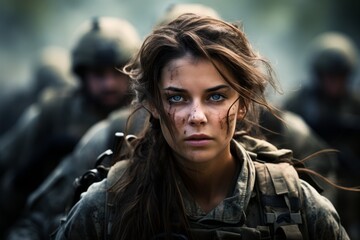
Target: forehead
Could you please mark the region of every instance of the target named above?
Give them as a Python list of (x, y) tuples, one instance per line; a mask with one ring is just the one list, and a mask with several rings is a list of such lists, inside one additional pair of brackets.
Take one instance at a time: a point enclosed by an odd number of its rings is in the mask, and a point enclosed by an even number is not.
[(230, 75), (227, 69), (217, 62), (216, 68), (210, 60), (203, 58), (196, 58), (190, 55), (185, 55), (185, 56), (178, 58), (172, 60), (166, 64), (162, 70), (160, 84), (163, 88), (169, 85), (175, 86), (188, 87), (192, 87), (198, 85), (204, 85), (204, 83), (213, 84), (227, 84), (225, 78), (229, 79)]

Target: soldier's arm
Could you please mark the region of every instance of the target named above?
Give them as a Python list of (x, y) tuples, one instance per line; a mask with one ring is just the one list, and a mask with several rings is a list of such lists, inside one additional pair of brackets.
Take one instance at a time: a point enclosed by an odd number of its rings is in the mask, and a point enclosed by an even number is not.
[(101, 182), (92, 184), (86, 193), (82, 195), (82, 199), (72, 208), (68, 215), (66, 219), (61, 222), (60, 226), (57, 230), (51, 237), (51, 239), (61, 240), (64, 239), (104, 239), (104, 228), (105, 214), (106, 192), (106, 179)]
[(319, 240), (322, 239), (324, 240), (329, 239), (345, 240), (349, 239), (349, 238), (345, 230), (341, 224), (340, 218), (336, 210), (330, 201), (326, 198), (322, 196), (310, 185), (307, 182), (303, 181), (301, 183), (303, 191), (303, 209), (306, 218), (309, 237), (309, 239)]

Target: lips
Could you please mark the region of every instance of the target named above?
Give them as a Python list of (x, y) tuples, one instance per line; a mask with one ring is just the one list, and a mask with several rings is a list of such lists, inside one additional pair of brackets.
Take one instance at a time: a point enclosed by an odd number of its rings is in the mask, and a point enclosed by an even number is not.
[(190, 135), (190, 136), (185, 138), (186, 142), (188, 140), (208, 140), (213, 139), (209, 136), (204, 134), (192, 134), (194, 135)]
[(194, 134), (190, 136), (185, 138), (185, 143), (191, 146), (196, 147), (202, 147), (208, 145), (212, 140), (212, 138), (207, 135), (203, 134)]

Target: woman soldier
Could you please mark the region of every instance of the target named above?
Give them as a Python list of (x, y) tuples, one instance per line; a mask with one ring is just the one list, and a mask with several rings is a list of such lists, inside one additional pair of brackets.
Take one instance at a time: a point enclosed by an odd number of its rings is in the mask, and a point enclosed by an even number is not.
[[(236, 26), (214, 18), (185, 14), (166, 25), (158, 27), (145, 40), (135, 59), (123, 69), (133, 80), (133, 85), (137, 95), (137, 105), (149, 111), (149, 124), (141, 135), (130, 143), (131, 150), (127, 160), (119, 162), (111, 168), (107, 179), (92, 185), (70, 212), (66, 221), (62, 223), (55, 239), (274, 239), (349, 239), (341, 224), (337, 212), (328, 200), (317, 193), (315, 189), (306, 182), (297, 178), (296, 172), (290, 164), (271, 164), (264, 161), (281, 162), (291, 160), (291, 151), (279, 150), (269, 143), (249, 137), (243, 132), (250, 131), (251, 126), (256, 126), (256, 109), (260, 106), (273, 110), (264, 97), (265, 85), (272, 82), (270, 65), (253, 51), (243, 31)], [(240, 135), (236, 130), (242, 130)]]

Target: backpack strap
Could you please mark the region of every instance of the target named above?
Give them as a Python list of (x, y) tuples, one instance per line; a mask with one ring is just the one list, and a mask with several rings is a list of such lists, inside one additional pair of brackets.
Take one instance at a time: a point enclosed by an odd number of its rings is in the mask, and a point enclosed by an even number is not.
[(301, 188), (299, 178), (295, 168), (286, 162), (274, 163), (267, 163), (258, 160), (254, 162), (257, 177), (256, 178), (260, 195), (261, 206), (262, 206), (265, 216), (265, 224), (271, 226), (275, 239), (303, 240), (303, 237), (299, 227), (303, 222), (301, 212)]

